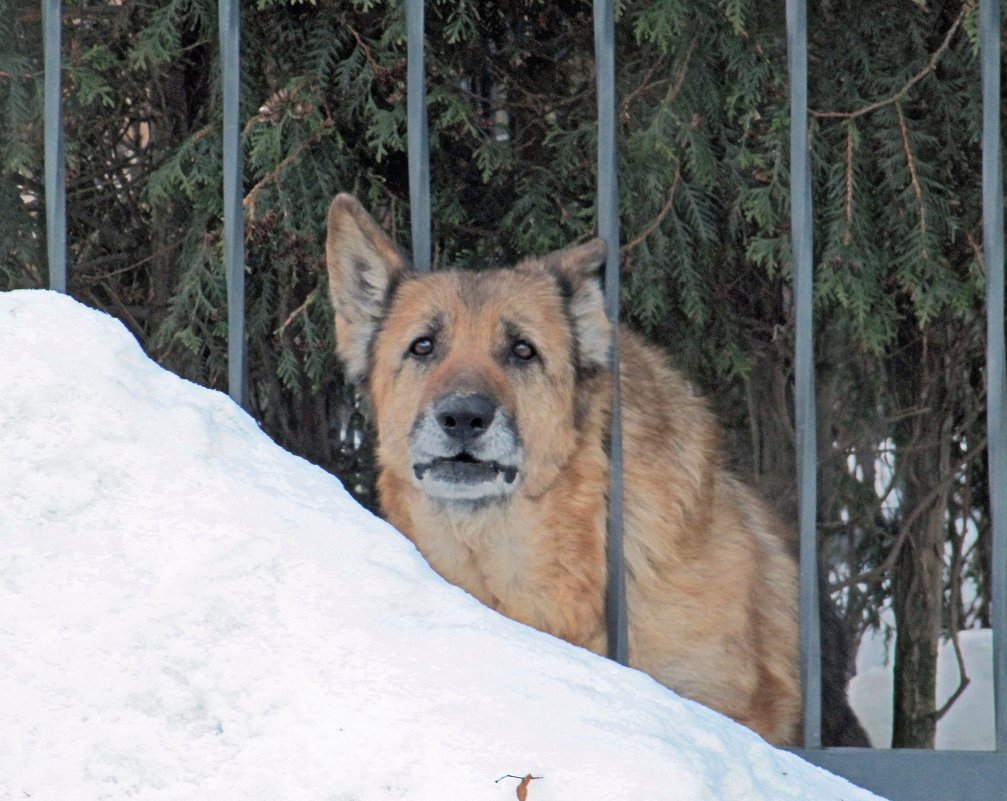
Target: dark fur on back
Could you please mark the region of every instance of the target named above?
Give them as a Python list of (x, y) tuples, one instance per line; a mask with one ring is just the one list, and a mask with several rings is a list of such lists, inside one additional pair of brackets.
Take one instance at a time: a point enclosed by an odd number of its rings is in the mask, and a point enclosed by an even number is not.
[(822, 714), (821, 733), (823, 747), (871, 747), (869, 738), (849, 703), (847, 692), (849, 680), (854, 674), (852, 662), (852, 651), (846, 631), (824, 588), (820, 591), (821, 647)]

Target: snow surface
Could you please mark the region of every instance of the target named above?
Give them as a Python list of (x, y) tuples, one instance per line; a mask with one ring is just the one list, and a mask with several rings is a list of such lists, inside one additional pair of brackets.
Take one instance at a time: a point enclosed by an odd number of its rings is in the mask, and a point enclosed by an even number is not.
[(63, 296), (39, 290), (0, 294), (0, 726), (0, 799), (78, 801), (112, 798), (268, 801), (283, 799), (462, 801), (515, 798), (516, 781), (502, 774), (544, 776), (529, 786), (529, 801), (624, 799), (862, 800), (877, 797), (767, 744), (750, 731), (675, 695), (645, 676), (501, 617), (435, 575), (405, 538), (355, 504), (334, 477), (275, 446), (227, 396), (191, 384), (154, 365), (120, 324)]

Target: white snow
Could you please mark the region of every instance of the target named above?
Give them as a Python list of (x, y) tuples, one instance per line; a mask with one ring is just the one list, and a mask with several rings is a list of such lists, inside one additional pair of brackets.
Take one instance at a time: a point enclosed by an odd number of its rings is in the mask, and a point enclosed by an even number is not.
[(354, 503), (334, 477), (275, 446), (227, 396), (190, 384), (153, 364), (119, 323), (58, 294), (16, 290), (0, 298), (0, 799), (71, 801), (112, 798), (201, 801), (290, 799), (452, 801), (514, 798), (517, 782), (502, 774), (543, 776), (529, 785), (528, 801), (786, 799), (859, 801), (877, 797), (765, 743), (747, 729), (672, 693), (638, 673), (505, 619), (438, 578), (403, 537)]

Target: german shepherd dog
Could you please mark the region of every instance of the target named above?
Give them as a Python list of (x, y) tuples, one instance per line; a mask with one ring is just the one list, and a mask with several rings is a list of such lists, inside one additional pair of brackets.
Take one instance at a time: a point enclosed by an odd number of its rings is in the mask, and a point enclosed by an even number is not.
[[(613, 331), (605, 315), (598, 274), (606, 249), (600, 239), (521, 262), (511, 269), (422, 273), (411, 269), (393, 242), (352, 196), (339, 194), (329, 208), (326, 256), (338, 351), (350, 380), (362, 384), (374, 407), (378, 434), (379, 498), (386, 519), (412, 540), (437, 573), (507, 616), (598, 653), (605, 653), (606, 515), (609, 462), (607, 450), (612, 382), (607, 360)], [(658, 349), (621, 330), (621, 382), (623, 408), (625, 533), (630, 663), (677, 692), (732, 717), (777, 745), (796, 745), (801, 733), (801, 699), (798, 660), (797, 572), (792, 535), (757, 495), (722, 467), (721, 432), (707, 404)], [(846, 702), (844, 675), (823, 708), (828, 732), (831, 708), (855, 730), (847, 744), (867, 744)]]

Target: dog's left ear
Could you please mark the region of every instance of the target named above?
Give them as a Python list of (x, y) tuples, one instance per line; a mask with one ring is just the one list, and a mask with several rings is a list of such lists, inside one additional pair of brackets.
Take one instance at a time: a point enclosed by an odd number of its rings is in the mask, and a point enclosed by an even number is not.
[(600, 273), (605, 263), (607, 251), (606, 243), (599, 237), (582, 244), (568, 247), (551, 253), (539, 260), (544, 269), (555, 276), (562, 289), (569, 297), (570, 309), (581, 358), (584, 366), (594, 369), (605, 368), (608, 364), (612, 327), (605, 313), (604, 300), (600, 282)]
[(332, 202), (328, 214), (326, 253), (330, 297), (334, 311), (338, 354), (344, 363), (348, 378), (355, 383), (361, 383), (367, 374), (370, 343), (384, 314), (392, 286), (396, 278), (409, 268), (405, 259), (394, 243), (354, 197), (348, 194), (338, 194)]

